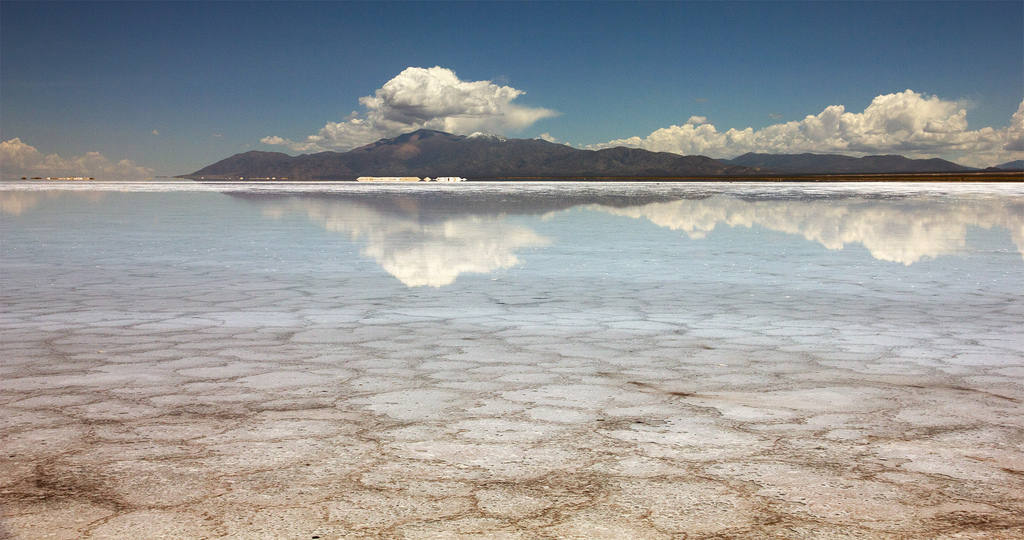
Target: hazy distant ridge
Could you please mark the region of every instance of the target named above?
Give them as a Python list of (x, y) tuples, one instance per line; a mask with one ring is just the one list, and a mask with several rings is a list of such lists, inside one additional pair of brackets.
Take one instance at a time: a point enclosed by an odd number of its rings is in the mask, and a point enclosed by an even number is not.
[(964, 172), (975, 170), (946, 160), (936, 158), (928, 159), (913, 159), (898, 155), (876, 155), (857, 158), (838, 154), (774, 154), (748, 153), (729, 160), (718, 160), (723, 163), (748, 167), (755, 167), (788, 174), (870, 174)]
[(1016, 160), (998, 165), (993, 168), (999, 169), (1006, 170), (1024, 170), (1024, 160)]

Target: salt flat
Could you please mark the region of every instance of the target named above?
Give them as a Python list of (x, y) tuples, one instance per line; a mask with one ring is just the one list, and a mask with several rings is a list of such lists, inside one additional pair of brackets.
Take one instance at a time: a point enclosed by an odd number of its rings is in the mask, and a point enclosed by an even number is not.
[[(952, 538), (1021, 538), (1024, 530), (1024, 195), (1019, 186), (579, 186), (433, 186), (407, 191), (391, 188), (255, 186), (229, 196), (207, 186), (183, 184), (175, 188), (77, 191), (4, 186), (0, 305), (0, 493), (3, 535), (16, 538)], [(507, 213), (493, 198), (511, 200)]]

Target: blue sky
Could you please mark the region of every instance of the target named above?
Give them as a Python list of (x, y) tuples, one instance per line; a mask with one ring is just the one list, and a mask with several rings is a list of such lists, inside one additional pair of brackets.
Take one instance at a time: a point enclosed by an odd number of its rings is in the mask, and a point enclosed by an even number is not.
[(952, 159), (965, 164), (988, 165), (1021, 157), (1018, 125), (1024, 122), (1024, 2), (484, 2), (313, 2), (5, 2), (0, 3), (0, 141), (20, 140), (17, 148), (4, 141), (4, 169), (42, 171), (45, 163), (70, 171), (93, 167), (169, 175), (187, 173), (235, 153), (256, 149), (289, 152), (339, 150), (418, 127), (490, 131), (514, 137), (541, 137), (593, 149), (616, 144), (729, 158), (745, 151), (813, 151), (851, 154), (888, 153)]

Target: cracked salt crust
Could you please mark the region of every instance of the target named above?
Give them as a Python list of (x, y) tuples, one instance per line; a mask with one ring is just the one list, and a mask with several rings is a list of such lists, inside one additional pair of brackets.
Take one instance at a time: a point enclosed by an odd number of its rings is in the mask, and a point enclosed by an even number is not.
[[(401, 192), (420, 208), (414, 217), (338, 187), (327, 196), (229, 198), (217, 193), (107, 193), (84, 199), (62, 192), (4, 217), (0, 333), (0, 534), (18, 538), (655, 538), (1018, 538), (1024, 536), (1024, 327), (1023, 192), (1012, 186), (956, 186), (957, 195), (933, 197), (933, 187), (857, 186), (872, 198), (826, 186), (791, 188), (776, 202), (769, 187), (583, 185), (573, 195), (556, 186), (486, 187), (511, 198), (544, 195), (536, 213), (479, 216), (459, 197), (489, 198), (481, 186)], [(438, 233), (452, 212), (463, 212), (447, 226), (479, 227), (446, 244)], [(488, 262), (464, 254), (489, 237)], [(453, 265), (432, 277), (424, 253)], [(323, 216), (346, 216), (345, 227), (364, 226), (353, 236)], [(818, 225), (841, 215), (837, 237)], [(998, 249), (973, 249), (977, 235)], [(125, 226), (100, 225), (115, 212)], [(944, 226), (913, 229), (914, 220)], [(628, 222), (629, 238), (613, 235)], [(700, 212), (700, 227), (685, 221)], [(289, 213), (310, 221), (278, 219)]]

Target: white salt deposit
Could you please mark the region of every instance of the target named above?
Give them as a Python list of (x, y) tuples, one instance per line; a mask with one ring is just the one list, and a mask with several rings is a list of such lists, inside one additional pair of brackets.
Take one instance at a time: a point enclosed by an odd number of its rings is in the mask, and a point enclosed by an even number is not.
[[(1024, 408), (1024, 260), (1021, 256), (1024, 190), (1016, 185), (743, 186), (729, 185), (457, 185), (312, 185), (222, 186), (185, 183), (71, 186), (65, 191), (3, 184), (0, 345), (0, 536), (77, 538), (200, 537), (263, 538), (926, 538), (1012, 538), (1024, 536)], [(535, 198), (504, 209), (495, 199)]]

